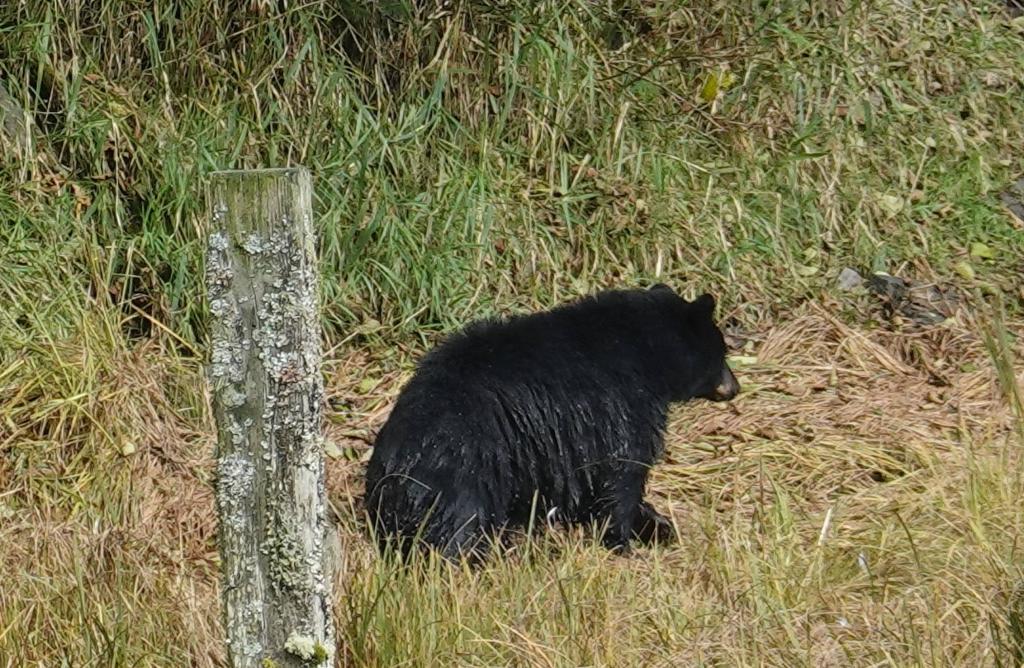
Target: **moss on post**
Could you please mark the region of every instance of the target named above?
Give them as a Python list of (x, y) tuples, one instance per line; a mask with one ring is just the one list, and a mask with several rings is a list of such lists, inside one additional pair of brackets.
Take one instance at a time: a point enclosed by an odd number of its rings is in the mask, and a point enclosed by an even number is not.
[(305, 168), (217, 172), (212, 175), (209, 199), (212, 222), (207, 254), (206, 281), (212, 320), (212, 354), (208, 371), (218, 432), (217, 488), (222, 566), (222, 595), (230, 665), (235, 667), (310, 666), (311, 660), (294, 652), (294, 638), (304, 638), (327, 650), (316, 657), (328, 663), (334, 647), (330, 611), (330, 597), (323, 566), (325, 514), (321, 428), (322, 387), (310, 178)]

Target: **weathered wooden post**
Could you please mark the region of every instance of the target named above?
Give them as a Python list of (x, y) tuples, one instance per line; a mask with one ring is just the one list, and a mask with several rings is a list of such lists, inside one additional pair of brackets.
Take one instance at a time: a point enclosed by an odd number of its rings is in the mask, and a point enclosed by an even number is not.
[(224, 615), (230, 666), (236, 668), (329, 665), (334, 653), (329, 587), (324, 570), (325, 511), (321, 425), (320, 339), (310, 177), (305, 168), (215, 172), (208, 193), (213, 225), (208, 240), (206, 279), (212, 322), (212, 358), (209, 370), (218, 435), (217, 492)]

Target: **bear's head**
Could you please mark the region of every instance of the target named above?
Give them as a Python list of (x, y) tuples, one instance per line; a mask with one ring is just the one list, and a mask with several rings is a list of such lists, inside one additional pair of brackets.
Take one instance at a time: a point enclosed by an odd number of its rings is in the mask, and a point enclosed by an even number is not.
[(714, 401), (728, 401), (739, 393), (740, 385), (726, 362), (726, 346), (723, 335), (714, 320), (716, 301), (710, 294), (702, 294), (690, 303), (686, 301), (667, 286), (658, 283), (651, 290), (671, 293), (675, 303), (673, 308), (676, 331), (681, 335), (684, 345), (684, 358), (681, 362), (681, 368), (673, 370), (677, 383), (673, 393), (678, 401), (694, 398), (702, 398)]

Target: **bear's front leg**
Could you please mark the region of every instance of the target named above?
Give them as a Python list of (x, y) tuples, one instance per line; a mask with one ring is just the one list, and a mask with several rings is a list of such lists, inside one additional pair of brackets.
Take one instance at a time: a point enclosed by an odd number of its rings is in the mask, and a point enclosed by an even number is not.
[(677, 534), (669, 519), (657, 511), (647, 501), (640, 501), (635, 523), (633, 527), (632, 537), (645, 544), (657, 543), (663, 545), (674, 543), (677, 539)]
[(602, 538), (602, 544), (610, 551), (620, 554), (629, 554), (631, 550), (630, 541), (632, 534), (631, 527), (635, 522), (636, 506), (633, 506), (632, 512), (625, 508), (617, 509), (610, 513)]
[(634, 529), (641, 520), (641, 508), (647, 473), (647, 467), (636, 462), (616, 462), (617, 468), (608, 470), (602, 498), (604, 529), (602, 540), (603, 545), (610, 550), (620, 553), (628, 553), (630, 549), (630, 541), (634, 535)]

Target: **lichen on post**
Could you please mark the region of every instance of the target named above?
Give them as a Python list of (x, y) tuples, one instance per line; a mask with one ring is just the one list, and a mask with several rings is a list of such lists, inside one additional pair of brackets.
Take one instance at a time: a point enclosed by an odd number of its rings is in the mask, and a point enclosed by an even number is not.
[[(222, 599), (230, 665), (236, 668), (264, 666), (267, 660), (281, 667), (329, 664), (334, 647), (324, 555), (326, 519), (321, 424), (322, 389), (314, 234), (312, 225), (310, 176), (304, 168), (214, 172), (209, 189), (211, 224), (207, 250), (206, 281), (212, 321), (212, 351), (208, 372), (218, 433), (217, 462), (217, 492), (222, 579)], [(315, 657), (295, 648), (318, 647)]]

